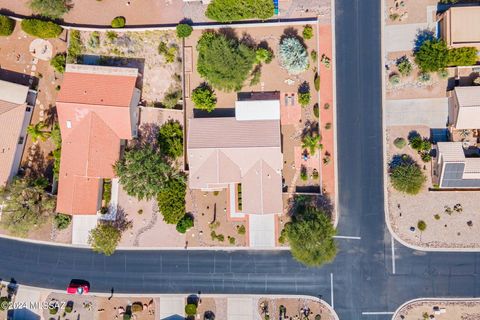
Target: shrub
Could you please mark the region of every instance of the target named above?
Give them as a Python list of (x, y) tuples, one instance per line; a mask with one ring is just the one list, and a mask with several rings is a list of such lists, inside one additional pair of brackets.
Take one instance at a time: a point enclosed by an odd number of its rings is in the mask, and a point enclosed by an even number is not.
[(439, 78), (444, 79), (448, 78), (449, 75), (448, 70), (444, 69), (442, 69), (437, 72), (437, 73), (439, 77)]
[(303, 37), (303, 38), (307, 40), (312, 38), (313, 36), (313, 29), (311, 25), (305, 25), (302, 33)]
[(418, 79), (421, 83), (425, 83), (430, 81), (431, 80), (431, 76), (430, 74), (425, 72), (421, 72), (420, 74), (419, 72)]
[(419, 152), (424, 151), (430, 151), (431, 147), (431, 143), (427, 138), (423, 138), (419, 135), (418, 134), (416, 135), (411, 135), (411, 137), (409, 137), (409, 142), (412, 148), (413, 149)]
[(191, 99), (194, 103), (195, 108), (200, 110), (204, 110), (208, 112), (212, 112), (215, 109), (217, 100), (215, 92), (206, 84), (204, 84), (193, 90)]
[(83, 46), (80, 33), (78, 30), (71, 30), (69, 34), (69, 46), (67, 52), (67, 62), (70, 63), (77, 63), (78, 58), (81, 54), (82, 52)]
[(133, 304), (132, 302), (131, 308), (131, 312), (134, 313), (140, 312), (143, 311), (143, 304), (140, 302), (134, 302)]
[(124, 313), (123, 316), (123, 320), (131, 320), (132, 316), (132, 315), (128, 313)]
[(440, 218), (441, 218), (439, 214), (435, 214), (434, 217), (435, 220), (440, 220)]
[(116, 226), (111, 223), (99, 223), (95, 228), (90, 231), (88, 242), (92, 246), (92, 250), (99, 253), (103, 253), (104, 255), (108, 256), (112, 255), (115, 251), (118, 244), (121, 238), (121, 232)]
[(185, 306), (185, 312), (188, 316), (192, 316), (196, 315), (197, 311), (197, 306), (194, 304), (190, 303)]
[(471, 66), (476, 64), (477, 60), (477, 56), (478, 50), (474, 47), (462, 47), (458, 48), (451, 48), (448, 52), (448, 66)]
[(448, 49), (446, 44), (443, 40), (431, 39), (425, 41), (415, 53), (415, 62), (423, 72), (435, 72), (439, 70), (444, 68), (448, 64), (449, 56)]
[(168, 157), (175, 159), (183, 154), (183, 131), (182, 127), (178, 121), (169, 121), (162, 125), (158, 133), (158, 137), (160, 152)]
[(178, 50), (177, 46), (174, 44), (168, 46), (164, 41), (160, 42), (158, 49), (159, 54), (163, 55), (164, 58), (167, 63), (173, 63), (175, 60), (176, 55)]
[(176, 26), (176, 31), (177, 37), (182, 38), (186, 38), (190, 36), (193, 30), (193, 29), (190, 25), (182, 23)]
[(292, 37), (286, 37), (280, 44), (279, 53), (281, 66), (286, 69), (288, 73), (294, 75), (299, 74), (303, 72), (308, 69), (309, 64), (308, 57), (308, 53), (306, 49), (302, 43), (296, 38)]
[(168, 224), (177, 224), (185, 215), (185, 203), (186, 187), (185, 178), (182, 176), (169, 179), (161, 189), (157, 196), (157, 202), (159, 210), (163, 216), (163, 220)]
[(57, 53), (54, 58), (51, 59), (50, 64), (56, 71), (60, 73), (64, 73), (65, 72), (66, 60), (66, 53)]
[(318, 170), (314, 169), (312, 173), (312, 177), (315, 181), (316, 180), (319, 178), (319, 174)]
[(395, 139), (393, 143), (398, 149), (403, 149), (406, 145), (407, 143), (405, 139), (401, 137), (399, 137)]
[(233, 237), (228, 237), (229, 242), (232, 246), (233, 245), (236, 243), (236, 239)]
[(303, 107), (307, 106), (310, 102), (311, 98), (310, 92), (299, 92), (298, 95), (298, 100), (299, 104)]
[(331, 65), (331, 59), (324, 54), (323, 53), (320, 61), (325, 67), (325, 68), (329, 69)]
[(105, 35), (109, 42), (111, 43), (118, 38), (118, 34), (114, 31), (107, 31)]
[(182, 98), (182, 92), (180, 89), (176, 88), (169, 88), (169, 91), (166, 93), (162, 102), (162, 106), (167, 109), (173, 109), (177, 107), (181, 98)]
[(58, 310), (58, 306), (49, 306), (48, 309), (49, 309), (49, 313), (50, 315), (54, 315), (57, 314)]
[(329, 122), (328, 121), (325, 125), (325, 129), (327, 130), (331, 129), (332, 124)]
[(241, 225), (237, 227), (237, 233), (240, 235), (245, 235), (246, 233), (246, 229), (244, 225)]
[(320, 77), (318, 73), (315, 73), (314, 78), (314, 86), (317, 92), (319, 91), (320, 87)]
[(418, 229), (421, 231), (427, 230), (426, 229), (427, 225), (426, 225), (425, 221), (421, 220), (419, 220), (417, 224)]
[(6, 16), (0, 15), (0, 36), (8, 36), (12, 34), (15, 28), (15, 20), (12, 19)]
[(248, 77), (255, 61), (256, 57), (255, 51), (245, 45), (240, 43), (236, 40), (228, 39), (223, 35), (212, 32), (205, 32), (199, 40), (197, 44), (198, 57), (197, 66), (197, 72), (215, 88), (225, 91), (237, 91), (241, 89), (244, 82)]
[(194, 226), (194, 219), (189, 215), (185, 215), (179, 220), (176, 226), (176, 230), (180, 233), (184, 234), (186, 231)]
[(26, 33), (33, 36), (46, 39), (49, 38), (56, 38), (62, 33), (63, 29), (62, 27), (50, 21), (44, 21), (37, 19), (24, 19), (21, 23), (22, 30)]
[(100, 46), (100, 33), (97, 31), (93, 31), (90, 36), (90, 38), (88, 42), (88, 46), (91, 48), (96, 48)]
[(122, 16), (117, 16), (112, 20), (111, 25), (112, 28), (121, 28), (125, 27), (126, 21), (126, 19)]
[(313, 112), (315, 117), (318, 118), (319, 118), (319, 106), (317, 102), (313, 107)]
[(399, 75), (395, 73), (392, 73), (389, 77), (389, 81), (392, 86), (396, 86), (396, 85), (400, 84), (401, 80)]
[(256, 57), (256, 62), (261, 63), (267, 63), (267, 64), (271, 62), (274, 56), (272, 51), (268, 49), (264, 48), (259, 48), (255, 51)]
[(312, 50), (310, 56), (311, 54), (311, 59), (315, 62), (315, 66), (316, 65), (318, 57), (318, 54), (316, 50)]
[(308, 179), (308, 174), (307, 169), (306, 167), (302, 165), (300, 172), (300, 177), (302, 181), (307, 181)]
[(57, 213), (54, 218), (55, 227), (60, 230), (62, 230), (66, 229), (70, 225), (72, 218), (70, 215), (59, 213)]
[(208, 6), (205, 15), (210, 19), (222, 22), (227, 22), (248, 19), (260, 19), (264, 20), (274, 16), (274, 3), (270, 0), (245, 0), (241, 1), (223, 0), (212, 0)]
[(422, 161), (428, 163), (426, 162), (430, 162), (432, 157), (430, 153), (428, 152), (423, 152), (422, 151), (421, 156)]
[(325, 103), (324, 105), (324, 109), (327, 110), (330, 108), (330, 104), (329, 103)]
[(412, 63), (410, 61), (407, 56), (402, 56), (404, 57), (399, 58), (396, 63), (398, 71), (403, 76), (409, 76), (411, 73), (413, 69)]
[(391, 170), (390, 174), (392, 185), (396, 190), (409, 194), (414, 195), (418, 193), (421, 189), (423, 185), (426, 180), (426, 178), (416, 163), (412, 163), (407, 161), (403, 161), (399, 164), (394, 166)]
[(28, 3), (33, 12), (42, 16), (53, 19), (61, 18), (62, 16), (70, 10), (70, 6), (68, 4), (67, 0), (32, 0)]

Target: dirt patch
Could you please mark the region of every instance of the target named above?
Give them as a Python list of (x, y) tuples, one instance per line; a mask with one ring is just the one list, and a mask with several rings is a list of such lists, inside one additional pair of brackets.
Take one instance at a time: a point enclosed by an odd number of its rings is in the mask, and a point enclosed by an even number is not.
[(480, 301), (476, 300), (451, 300), (449, 301), (421, 300), (419, 301), (411, 302), (400, 309), (393, 320), (410, 320), (425, 319), (425, 314), (428, 319), (447, 320), (471, 320), (480, 319)]
[(331, 313), (329, 308), (323, 303), (303, 298), (260, 298), (258, 304), (258, 312), (261, 317), (265, 317), (265, 308), (267, 308), (270, 319), (280, 319), (280, 312), (284, 312), (286, 319), (303, 319), (307, 317), (314, 320), (316, 315), (320, 315), (322, 320), (334, 320), (335, 316)]
[[(112, 298), (112, 299), (96, 297), (98, 307), (98, 311), (96, 315), (96, 319), (101, 320), (110, 320), (121, 319), (122, 312), (128, 312), (128, 310), (134, 311), (132, 319), (151, 320), (155, 320), (155, 311), (156, 303), (155, 299), (130, 297), (126, 298)], [(131, 305), (135, 305), (133, 309)]]
[(405, 24), (418, 23), (427, 22), (427, 18), (434, 19), (433, 12), (431, 17), (427, 17), (427, 6), (435, 6), (438, 4), (438, 0), (385, 0), (385, 17), (386, 25)]
[[(429, 137), (429, 127), (389, 127), (387, 131), (387, 160), (391, 159), (394, 154), (408, 154), (422, 167), (427, 179), (426, 183), (419, 194), (413, 196), (401, 193), (392, 188), (388, 180), (389, 219), (393, 230), (401, 239), (410, 244), (428, 248), (480, 248), (480, 240), (478, 236), (480, 230), (480, 218), (478, 214), (478, 207), (477, 200), (480, 196), (480, 191), (428, 191), (432, 186), (432, 163), (423, 163), (418, 153), (407, 145), (401, 151), (392, 144), (394, 140), (399, 137), (407, 138), (410, 131), (415, 130), (424, 137)], [(418, 230), (417, 224), (420, 220), (425, 221), (427, 228), (423, 231)], [(454, 210), (455, 206), (462, 210)]]

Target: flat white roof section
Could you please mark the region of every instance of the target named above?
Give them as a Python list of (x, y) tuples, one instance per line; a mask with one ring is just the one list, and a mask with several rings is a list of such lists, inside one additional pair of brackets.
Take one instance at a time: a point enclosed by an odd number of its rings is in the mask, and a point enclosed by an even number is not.
[(280, 120), (280, 100), (244, 100), (242, 101), (235, 101), (235, 116), (236, 120), (242, 121), (247, 120)]
[(16, 104), (25, 104), (26, 100), (29, 88), (30, 87), (6, 81), (0, 80), (0, 100)]

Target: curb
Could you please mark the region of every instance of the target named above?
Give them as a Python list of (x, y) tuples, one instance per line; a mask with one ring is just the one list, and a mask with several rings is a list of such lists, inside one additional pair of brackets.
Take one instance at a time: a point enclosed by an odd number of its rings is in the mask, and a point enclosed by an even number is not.
[(381, 22), (381, 54), (382, 70), (381, 74), (382, 78), (382, 125), (383, 147), (383, 169), (384, 179), (383, 183), (384, 191), (384, 207), (385, 223), (389, 232), (394, 239), (404, 246), (414, 250), (428, 252), (480, 252), (480, 248), (436, 248), (424, 247), (412, 244), (409, 243), (400, 237), (393, 229), (391, 225), (391, 221), (389, 215), (389, 201), (387, 185), (389, 180), (387, 165), (387, 142), (386, 129), (387, 129), (385, 116), (386, 94), (385, 90), (386, 86), (385, 80), (386, 76), (385, 64), (386, 60), (386, 52), (384, 40), (385, 18), (385, 0), (381, 0), (381, 16), (380, 14)]
[(410, 304), (417, 302), (439, 302), (437, 301), (444, 302), (476, 302), (480, 303), (480, 298), (417, 298), (408, 301), (404, 303), (397, 308), (394, 313), (392, 317), (392, 320), (396, 319), (395, 318), (403, 308)]
[(335, 0), (331, 0), (331, 11), (332, 37), (332, 70), (333, 92), (332, 110), (333, 112), (333, 122), (335, 125), (333, 126), (334, 142), (334, 150), (333, 154), (335, 166), (334, 168), (335, 182), (334, 188), (335, 192), (334, 206), (334, 210), (336, 218), (335, 220), (334, 227), (337, 228), (340, 219), (339, 210), (338, 174), (338, 168), (339, 164), (337, 152), (338, 151), (337, 144), (337, 96), (336, 73), (336, 35), (335, 4)]

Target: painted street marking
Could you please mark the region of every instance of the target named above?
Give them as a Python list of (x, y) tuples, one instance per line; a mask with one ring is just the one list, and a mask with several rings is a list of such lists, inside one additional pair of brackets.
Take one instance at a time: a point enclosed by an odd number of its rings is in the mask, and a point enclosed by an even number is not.
[(361, 237), (353, 236), (333, 236), (333, 238), (342, 239), (346, 239), (361, 240)]
[(396, 273), (395, 258), (395, 244), (393, 236), (391, 236), (391, 242), (392, 258), (392, 269), (394, 275)]
[(362, 312), (362, 315), (392, 315), (395, 313), (393, 312)]
[(334, 300), (333, 285), (333, 273), (330, 274), (331, 294), (331, 306), (333, 310), (334, 308)]

